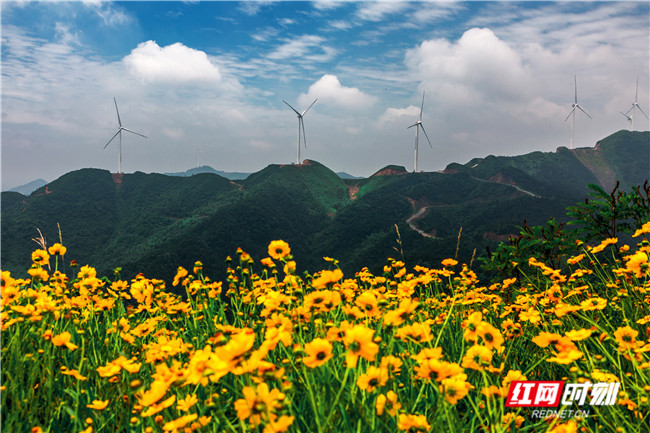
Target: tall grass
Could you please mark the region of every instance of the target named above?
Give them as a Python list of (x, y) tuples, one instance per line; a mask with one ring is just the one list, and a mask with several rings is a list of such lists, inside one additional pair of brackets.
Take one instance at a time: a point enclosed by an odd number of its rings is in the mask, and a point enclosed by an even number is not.
[[(178, 269), (171, 289), (160, 280), (140, 275), (130, 281), (98, 277), (93, 267), (64, 267), (65, 247), (36, 250), (28, 274), (2, 272), (1, 322), (2, 426), (7, 431), (125, 432), (192, 431), (219, 432), (296, 432), (443, 431), (447, 432), (648, 431), (650, 344), (649, 242), (617, 250), (607, 241), (570, 259), (564, 271), (532, 258), (528, 275), (483, 285), (469, 267), (447, 258), (436, 270), (418, 266), (409, 270), (402, 261), (390, 259), (379, 276), (362, 269), (354, 275), (343, 276), (335, 259), (327, 258), (321, 271), (298, 277), (288, 244), (276, 240), (269, 245), (269, 255), (258, 263), (242, 250), (226, 262), (229, 276), (223, 283), (209, 280), (198, 261), (192, 270)], [(533, 408), (506, 408), (504, 404), (511, 380), (621, 382), (620, 394), (613, 406), (582, 406), (588, 416), (540, 419), (533, 416)], [(637, 232), (637, 240), (650, 231), (650, 222)]]

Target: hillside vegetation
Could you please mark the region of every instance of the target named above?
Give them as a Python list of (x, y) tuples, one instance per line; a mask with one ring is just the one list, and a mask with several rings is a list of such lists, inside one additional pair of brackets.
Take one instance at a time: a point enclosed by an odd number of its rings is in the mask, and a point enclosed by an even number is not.
[(100, 273), (108, 274), (120, 266), (123, 278), (132, 278), (139, 272), (171, 281), (173, 268), (202, 260), (207, 271), (218, 278), (224, 278), (223, 260), (241, 245), (255, 257), (265, 256), (265, 246), (274, 239), (285, 239), (299, 258), (298, 272), (322, 266), (324, 256), (339, 259), (345, 274), (367, 265), (378, 272), (387, 256), (415, 265), (433, 266), (449, 255), (469, 264), (486, 255), (485, 247), (493, 248), (519, 232), (518, 226), (541, 224), (553, 216), (563, 222), (566, 208), (585, 199), (590, 182), (610, 192), (618, 179), (623, 190), (642, 184), (650, 172), (650, 133), (621, 131), (600, 141), (595, 148), (562, 149), (549, 153), (536, 152), (516, 157), (487, 157), (462, 164), (451, 164), (441, 173), (407, 173), (403, 167), (388, 166), (367, 179), (343, 179), (323, 165), (311, 160), (299, 165), (272, 165), (241, 180), (229, 180), (209, 172), (184, 178), (140, 173), (117, 176), (103, 170), (85, 169), (66, 174), (27, 197), (11, 193), (2, 193), (2, 269), (28, 267), (38, 228), (44, 234), (49, 245), (59, 241), (59, 229), (69, 257), (80, 264), (95, 263)]

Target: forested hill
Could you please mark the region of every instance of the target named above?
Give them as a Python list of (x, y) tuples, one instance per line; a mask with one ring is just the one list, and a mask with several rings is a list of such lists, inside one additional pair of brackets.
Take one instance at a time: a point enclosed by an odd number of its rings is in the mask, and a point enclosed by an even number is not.
[(50, 245), (59, 241), (58, 222), (64, 245), (69, 249), (65, 259), (95, 266), (104, 275), (121, 266), (123, 279), (131, 279), (139, 271), (150, 277), (171, 280), (178, 266), (191, 267), (196, 260), (204, 262), (206, 274), (218, 279), (224, 276), (224, 259), (241, 247), (258, 260), (267, 256), (267, 244), (274, 239), (285, 239), (298, 259), (298, 270), (328, 267), (325, 256), (340, 259), (345, 273), (369, 266), (381, 267), (387, 257), (406, 260), (407, 265), (438, 265), (441, 260), (456, 254), (459, 230), (463, 227), (457, 258), (466, 262), (484, 253), (484, 247), (504, 240), (527, 218), (528, 224), (541, 224), (552, 216), (563, 218), (566, 207), (584, 199), (590, 182), (609, 190), (620, 180), (623, 191), (643, 183), (650, 174), (650, 133), (620, 131), (600, 141), (595, 148), (565, 149), (547, 153), (537, 152), (515, 157), (486, 157), (463, 164), (450, 164), (443, 172), (409, 173), (402, 167), (388, 166), (367, 179), (344, 179), (318, 162), (306, 160), (302, 165), (272, 165), (241, 180), (230, 180), (210, 172), (183, 177), (139, 173), (119, 175), (96, 169), (84, 169), (68, 173), (27, 197), (15, 192), (2, 193), (2, 268), (17, 272), (28, 269), (39, 228)]

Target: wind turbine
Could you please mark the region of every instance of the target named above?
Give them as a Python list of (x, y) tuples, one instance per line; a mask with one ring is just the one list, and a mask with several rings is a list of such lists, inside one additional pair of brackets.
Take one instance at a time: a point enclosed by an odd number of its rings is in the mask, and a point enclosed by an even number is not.
[(195, 143), (196, 155), (196, 166), (198, 169), (201, 165), (200, 164), (200, 154), (204, 152), (202, 150), (197, 143)]
[(575, 114), (576, 108), (583, 112), (585, 114), (591, 119), (591, 117), (583, 108), (579, 106), (577, 99), (577, 80), (574, 74), (574, 83), (575, 97), (574, 102), (572, 105), (572, 109), (571, 111), (565, 120), (565, 123), (569, 117), (572, 117), (571, 141), (571, 149), (573, 149), (574, 138), (575, 118)]
[(637, 76), (636, 86), (635, 99), (633, 103), (632, 102), (632, 107), (625, 113), (623, 113), (627, 116), (631, 111), (633, 113), (632, 114), (629, 118), (631, 122), (631, 130), (634, 131), (634, 120), (636, 108), (638, 108), (642, 113), (648, 120), (648, 117), (644, 111), (643, 113), (643, 111), (637, 101), (638, 101), (638, 78)]
[(122, 173), (121, 167), (122, 153), (121, 155), (122, 139), (122, 134), (121, 136), (122, 131), (126, 131), (146, 138), (148, 138), (142, 134), (135, 132), (124, 127), (122, 125), (116, 100), (114, 97), (114, 101), (117, 114), (119, 127), (117, 131), (113, 137), (106, 144), (103, 149), (105, 149), (113, 140), (113, 139), (119, 135), (118, 156), (118, 174)]
[(417, 172), (418, 151), (419, 137), (419, 132), (420, 128), (421, 128), (431, 148), (432, 147), (431, 143), (426, 132), (422, 123), (422, 117), (425, 93), (423, 90), (423, 95), (420, 114), (419, 116), (419, 120), (412, 125), (406, 128), (409, 129), (416, 126), (415, 150), (414, 163), (414, 172)]
[(305, 147), (306, 149), (306, 138), (303, 118), (312, 106), (317, 102), (317, 98), (308, 108), (301, 113), (299, 112), (287, 102), (283, 100), (283, 102), (293, 110), (297, 114), (299, 127), (298, 128), (297, 152), (297, 160), (296, 164), (300, 165), (300, 151), (301, 131), (302, 129), (302, 134)]
[(630, 129), (632, 124), (633, 126), (633, 118), (632, 118), (626, 114), (622, 112), (618, 112), (628, 119), (627, 120), (627, 125), (629, 131)]

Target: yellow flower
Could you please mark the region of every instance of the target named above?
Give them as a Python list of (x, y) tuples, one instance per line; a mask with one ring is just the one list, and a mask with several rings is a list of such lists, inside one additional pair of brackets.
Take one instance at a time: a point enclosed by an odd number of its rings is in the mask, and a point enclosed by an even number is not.
[(177, 286), (180, 282), (180, 280), (188, 275), (188, 271), (182, 267), (179, 267), (175, 276), (172, 283), (173, 286)]
[(60, 255), (62, 256), (66, 254), (67, 249), (63, 245), (59, 243), (55, 243), (54, 245), (48, 248), (48, 251), (50, 255)]
[(281, 240), (274, 240), (269, 244), (268, 249), (268, 254), (274, 259), (279, 260), (289, 256), (291, 250), (289, 246), (285, 241)]
[(378, 317), (381, 313), (378, 307), (378, 299), (373, 293), (369, 292), (365, 292), (359, 295), (355, 301), (355, 303), (361, 310), (366, 317)]
[(444, 267), (452, 267), (458, 264), (458, 261), (450, 258), (446, 258), (448, 259), (444, 259), (441, 263)]
[(301, 360), (307, 367), (314, 368), (324, 364), (332, 357), (332, 344), (327, 340), (320, 338), (316, 338), (309, 343), (305, 344), (305, 353), (308, 355)]
[(588, 299), (581, 302), (580, 306), (581, 306), (583, 311), (597, 310), (601, 310), (605, 308), (607, 304), (607, 300), (599, 297)]
[(151, 405), (144, 411), (141, 413), (141, 417), (148, 417), (156, 414), (160, 412), (164, 409), (171, 406), (176, 400), (176, 396), (174, 395), (161, 402), (158, 402)]
[(595, 254), (604, 250), (608, 245), (612, 245), (617, 243), (619, 239), (615, 238), (609, 238), (604, 240), (598, 245), (599, 246), (594, 247), (589, 250), (592, 254)]
[(566, 332), (565, 331), (565, 335), (573, 341), (581, 341), (590, 337), (593, 331), (591, 330), (585, 329), (581, 329), (579, 330), (573, 330)]
[(426, 417), (424, 415), (406, 414), (400, 414), (398, 420), (398, 430), (405, 430), (409, 432), (428, 432), (431, 428), (427, 421)]
[(636, 230), (633, 236), (633, 237), (637, 237), (643, 234), (650, 233), (650, 221), (647, 221), (641, 228), (641, 229)]
[(352, 328), (347, 330), (344, 338), (344, 342), (348, 351), (346, 356), (347, 366), (349, 368), (354, 368), (356, 367), (359, 356), (363, 357), (369, 361), (374, 361), (376, 355), (379, 349), (378, 345), (373, 342), (374, 331), (363, 325), (356, 325)]
[(296, 262), (292, 260), (286, 263), (283, 268), (283, 272), (287, 275), (291, 275), (295, 274), (296, 268)]
[(33, 252), (31, 258), (32, 256), (32, 260), (35, 264), (42, 265), (40, 266), (47, 264), (49, 261), (49, 257), (50, 257), (46, 250), (38, 249)]
[(195, 394), (191, 394), (185, 397), (187, 398), (178, 400), (177, 405), (178, 410), (186, 412), (199, 401)]
[(86, 407), (97, 410), (103, 410), (108, 406), (109, 402), (109, 400), (103, 401), (98, 400), (94, 400), (91, 404), (87, 404)]
[(343, 276), (343, 272), (338, 268), (332, 271), (326, 270), (321, 271), (320, 276), (312, 280), (312, 286), (316, 289), (322, 289), (326, 288), (329, 283), (335, 283), (340, 280)]
[(87, 379), (87, 377), (81, 375), (78, 370), (74, 369), (76, 370), (68, 370), (62, 371), (62, 374), (71, 376), (75, 377), (75, 379), (83, 381)]
[(478, 340), (478, 336), (477, 332), (478, 326), (482, 321), (483, 316), (481, 312), (477, 311), (470, 314), (468, 318), (462, 322), (461, 326), (464, 330), (463, 336), (466, 341), (477, 342)]
[(529, 309), (525, 311), (521, 311), (519, 314), (519, 319), (522, 321), (528, 321), (533, 324), (542, 321), (541, 316), (539, 312), (534, 307), (530, 307)]
[(578, 432), (578, 428), (577, 423), (575, 420), (570, 420), (566, 423), (554, 425), (556, 426), (551, 430), (547, 433), (576, 433)]
[(464, 368), (469, 368), (477, 370), (483, 370), (483, 368), (491, 363), (493, 355), (493, 351), (485, 346), (479, 345), (474, 345), (468, 349), (465, 356), (463, 357), (461, 365)]
[(637, 251), (634, 255), (625, 257), (627, 261), (626, 268), (629, 272), (634, 273), (635, 277), (641, 278), (645, 275), (647, 275), (650, 270), (650, 265), (649, 261), (648, 256), (645, 252), (641, 251)]
[(395, 338), (397, 338), (406, 341), (418, 343), (422, 343), (430, 341), (434, 338), (431, 333), (431, 327), (422, 323), (417, 322), (410, 325), (406, 325), (398, 329), (395, 334)]
[(477, 332), (478, 336), (482, 339), (484, 345), (492, 350), (499, 350), (504, 342), (504, 339), (500, 331), (490, 324), (486, 322), (481, 322), (477, 328)]
[(182, 416), (181, 417), (167, 423), (163, 426), (163, 430), (168, 431), (176, 431), (183, 428), (189, 423), (197, 419), (198, 415), (196, 414), (190, 414)]
[(388, 377), (388, 371), (378, 367), (370, 366), (364, 374), (360, 375), (357, 381), (357, 386), (361, 389), (365, 391), (370, 392), (374, 391), (377, 387), (382, 386), (386, 384)]
[(503, 426), (507, 426), (508, 430), (506, 431), (512, 431), (512, 427), (509, 425), (514, 422), (516, 429), (519, 429), (525, 420), (526, 419), (522, 416), (511, 412), (505, 414), (502, 419), (502, 424)]
[(620, 327), (614, 332), (614, 336), (619, 345), (620, 350), (627, 350), (636, 348), (636, 337), (638, 336), (638, 332), (629, 326)]
[(441, 381), (440, 390), (443, 394), (446, 401), (451, 404), (454, 405), (461, 399), (467, 395), (472, 386), (469, 382), (466, 382), (467, 376), (466, 374), (460, 374)]
[(71, 342), (71, 334), (66, 331), (62, 333), (51, 338), (52, 343), (56, 346), (60, 346), (65, 345), (68, 349), (73, 350), (74, 350), (79, 347)]
[(556, 356), (547, 358), (546, 361), (548, 362), (552, 362), (566, 365), (576, 360), (581, 358), (584, 354), (582, 352), (576, 349), (570, 349), (570, 350), (559, 352)]
[(255, 388), (247, 386), (242, 389), (245, 398), (235, 401), (235, 408), (237, 412), (237, 416), (241, 420), (249, 419), (250, 424), (254, 427), (258, 426), (262, 420), (270, 420), (275, 416), (271, 412), (276, 406), (277, 403), (285, 398), (285, 395), (277, 389), (269, 390), (267, 383), (261, 383)]
[(398, 401), (398, 397), (396, 393), (391, 390), (384, 394), (380, 394), (377, 398), (376, 403), (376, 407), (377, 415), (381, 416), (385, 410), (390, 416), (396, 416), (397, 412), (402, 406)]
[(534, 337), (531, 341), (540, 347), (545, 348), (551, 344), (555, 344), (561, 340), (562, 336), (556, 333), (551, 333), (543, 331), (538, 336)]

